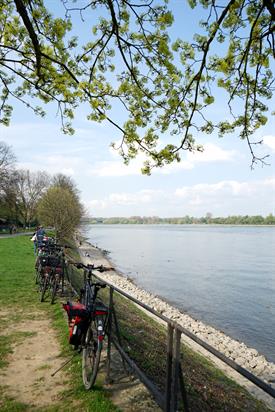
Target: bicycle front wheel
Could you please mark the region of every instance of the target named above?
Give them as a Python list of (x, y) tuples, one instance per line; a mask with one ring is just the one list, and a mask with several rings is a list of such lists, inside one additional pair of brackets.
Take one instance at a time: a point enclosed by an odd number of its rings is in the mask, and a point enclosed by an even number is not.
[(45, 298), (45, 295), (49, 285), (48, 277), (45, 273), (43, 276), (44, 276), (43, 280), (41, 284), (41, 296), (40, 301), (43, 302)]
[(98, 372), (100, 359), (102, 348), (102, 341), (99, 341), (97, 337), (97, 331), (95, 323), (91, 322), (90, 326), (89, 326), (86, 334), (84, 347), (82, 353), (82, 376), (84, 385), (86, 390), (89, 390), (94, 385), (96, 378)]

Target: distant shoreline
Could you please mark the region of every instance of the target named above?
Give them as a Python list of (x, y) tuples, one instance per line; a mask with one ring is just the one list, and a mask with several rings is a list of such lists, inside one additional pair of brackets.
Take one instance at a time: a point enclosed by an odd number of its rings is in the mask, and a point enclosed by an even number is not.
[(108, 217), (86, 217), (82, 219), (82, 223), (95, 224), (115, 224), (158, 225), (162, 224), (169, 225), (212, 225), (219, 226), (223, 225), (236, 226), (275, 226), (275, 216), (271, 212), (268, 216), (256, 215), (230, 215), (225, 217), (217, 216), (213, 216), (212, 213), (206, 213), (206, 215), (201, 217), (196, 217), (187, 215), (178, 217), (141, 216), (119, 217), (118, 216)]
[(148, 223), (143, 223), (137, 222), (139, 223), (127, 222), (106, 222), (82, 221), (81, 224), (102, 225), (120, 225), (151, 226), (163, 225), (172, 226), (170, 225), (179, 226), (212, 226), (219, 227), (223, 226), (246, 227), (274, 227), (275, 223), (267, 224), (244, 224), (246, 223), (240, 224), (241, 223), (236, 224), (232, 223), (168, 223), (164, 222)]

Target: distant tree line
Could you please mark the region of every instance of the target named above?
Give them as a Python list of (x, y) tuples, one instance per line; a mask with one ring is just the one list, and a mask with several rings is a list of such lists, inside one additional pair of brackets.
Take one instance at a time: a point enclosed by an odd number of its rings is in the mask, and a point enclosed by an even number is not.
[(13, 153), (12, 148), (5, 143), (0, 141), (0, 229), (7, 229), (12, 225), (26, 228), (35, 226), (41, 224), (54, 227), (57, 232), (57, 236), (60, 238), (70, 235), (79, 223), (84, 211), (83, 207), (80, 202), (78, 189), (70, 177), (60, 174), (52, 176), (43, 171), (32, 172), (28, 170), (16, 168), (16, 159)]
[(84, 221), (91, 224), (217, 224), (240, 225), (275, 225), (275, 216), (270, 213), (268, 216), (264, 217), (260, 215), (250, 216), (247, 215), (243, 216), (213, 217), (211, 213), (207, 213), (205, 217), (194, 217), (190, 216), (165, 218), (161, 218), (157, 216), (146, 217), (136, 216), (131, 217), (127, 218), (125, 217), (95, 218), (91, 218), (83, 220)]

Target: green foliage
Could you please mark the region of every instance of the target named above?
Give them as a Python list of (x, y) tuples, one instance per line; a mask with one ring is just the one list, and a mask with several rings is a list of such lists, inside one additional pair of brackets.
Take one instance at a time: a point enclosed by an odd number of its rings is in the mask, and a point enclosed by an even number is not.
[(41, 199), (38, 205), (38, 212), (39, 220), (46, 226), (50, 226), (54, 227), (56, 231), (56, 235), (58, 239), (63, 239), (67, 237), (71, 237), (79, 223), (83, 213), (83, 209), (78, 197), (74, 192), (67, 187), (63, 187), (58, 185), (54, 185), (48, 189), (48, 190)]
[[(197, 150), (193, 135), (197, 136), (201, 132), (212, 133), (216, 127), (221, 135), (233, 131), (247, 142), (252, 158), (252, 164), (265, 158), (258, 158), (254, 153), (253, 133), (267, 121), (268, 101), (274, 92), (273, 71), (275, 10), (271, 0), (228, 0), (224, 2), (201, 0), (188, 0), (191, 8), (203, 8), (205, 17), (200, 23), (201, 31), (194, 34), (192, 43), (180, 38), (171, 44), (168, 31), (175, 18), (164, 0), (160, 4), (155, 1), (130, 3), (123, 1), (97, 0), (79, 5), (63, 1), (66, 16), (55, 18), (51, 13), (51, 3), (47, 2), (47, 9), (43, 0), (31, 0), (27, 2), (16, 0), (3, 3), (0, 7), (0, 81), (2, 85), (0, 113), (0, 122), (8, 126), (13, 109), (9, 102), (14, 97), (43, 117), (45, 113), (44, 105), (52, 101), (57, 104), (63, 131), (71, 134), (75, 108), (84, 102), (88, 102), (90, 109), (88, 120), (99, 122), (108, 121), (122, 132), (122, 140), (119, 150), (126, 163), (141, 151), (149, 157), (142, 172), (150, 173), (151, 168), (180, 160), (181, 150)], [(215, 123), (207, 111), (208, 106), (215, 103), (215, 89), (220, 86), (228, 96), (224, 106), (228, 108), (228, 120)], [(93, 13), (97, 22), (91, 29), (91, 37), (88, 42), (69, 36), (74, 20), (74, 14), (79, 12), (83, 18), (83, 24), (89, 24)], [(112, 106), (119, 107), (127, 120), (123, 125), (110, 115)], [(171, 142), (164, 147), (159, 142), (162, 136), (169, 134)], [(43, 107), (34, 106), (33, 102), (41, 100)]]
[(190, 216), (165, 218), (161, 218), (157, 216), (145, 217), (137, 216), (133, 216), (129, 218), (120, 217), (102, 218), (97, 218), (87, 219), (83, 221), (94, 224), (161, 224), (200, 224), (243, 225), (275, 225), (275, 217), (271, 214), (265, 217), (259, 215), (253, 216), (239, 216), (217, 217), (213, 217), (210, 213), (203, 217), (198, 218)]

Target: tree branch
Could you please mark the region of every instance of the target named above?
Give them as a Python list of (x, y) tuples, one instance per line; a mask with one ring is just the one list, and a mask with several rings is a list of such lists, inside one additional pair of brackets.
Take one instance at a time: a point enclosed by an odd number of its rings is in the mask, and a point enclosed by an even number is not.
[(22, 0), (14, 0), (18, 12), (21, 17), (28, 32), (33, 45), (36, 57), (36, 68), (38, 77), (40, 77), (41, 61), (41, 53), (39, 41), (28, 15), (27, 10)]

